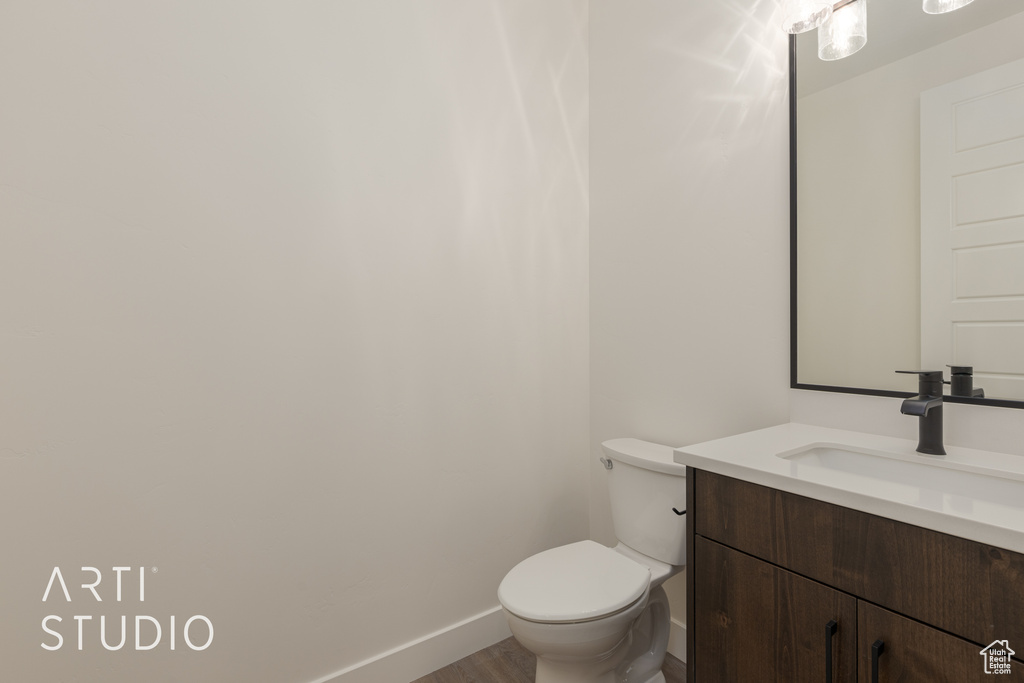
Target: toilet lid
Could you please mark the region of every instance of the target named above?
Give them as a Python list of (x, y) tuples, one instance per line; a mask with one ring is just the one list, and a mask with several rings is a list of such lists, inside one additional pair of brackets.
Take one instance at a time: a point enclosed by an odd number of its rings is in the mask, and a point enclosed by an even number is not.
[(527, 620), (551, 623), (586, 621), (614, 613), (627, 607), (642, 597), (650, 582), (649, 569), (605, 546), (588, 540), (551, 549), (528, 558), (514, 567), (499, 585), (498, 596), (503, 607), (514, 615)]

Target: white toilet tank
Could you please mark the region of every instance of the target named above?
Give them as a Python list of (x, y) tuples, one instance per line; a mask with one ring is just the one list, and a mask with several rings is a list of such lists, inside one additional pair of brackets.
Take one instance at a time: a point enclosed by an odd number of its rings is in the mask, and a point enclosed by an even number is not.
[(671, 565), (684, 565), (686, 561), (685, 530), (686, 516), (676, 514), (686, 510), (685, 466), (674, 463), (672, 447), (630, 438), (622, 438), (602, 442), (602, 449), (614, 465), (607, 471), (608, 483), (615, 534), (621, 543), (643, 554)]

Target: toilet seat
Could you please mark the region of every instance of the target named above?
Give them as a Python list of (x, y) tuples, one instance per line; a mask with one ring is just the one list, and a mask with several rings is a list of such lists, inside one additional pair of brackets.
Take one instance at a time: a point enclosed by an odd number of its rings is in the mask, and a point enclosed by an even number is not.
[(589, 540), (550, 549), (526, 559), (511, 570), (499, 586), (498, 599), (506, 610), (522, 619), (545, 623), (574, 623), (599, 619), (624, 610), (644, 597), (650, 586), (650, 570), (610, 548)]

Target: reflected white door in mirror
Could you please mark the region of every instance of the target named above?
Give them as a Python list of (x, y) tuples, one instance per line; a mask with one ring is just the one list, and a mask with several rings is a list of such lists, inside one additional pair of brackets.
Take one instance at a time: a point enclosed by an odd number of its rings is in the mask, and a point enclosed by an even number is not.
[(1024, 178), (1024, 60), (1018, 60), (921, 93), (921, 366), (974, 365), (974, 385), (984, 388), (987, 396), (1024, 397)]

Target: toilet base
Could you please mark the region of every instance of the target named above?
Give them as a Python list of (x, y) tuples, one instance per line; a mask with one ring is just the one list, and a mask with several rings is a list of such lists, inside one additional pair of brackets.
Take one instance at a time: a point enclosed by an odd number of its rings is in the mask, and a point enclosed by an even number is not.
[(538, 655), (535, 683), (666, 683), (662, 668), (667, 648), (670, 624), (668, 599), (663, 588), (659, 586), (652, 590), (644, 608), (631, 624), (618, 644), (591, 660), (584, 658), (544, 655), (540, 654), (543, 648), (523, 640), (514, 630), (521, 643)]
[(581, 665), (578, 661), (566, 666), (565, 663), (538, 658), (535, 683), (619, 683), (621, 679), (613, 667), (610, 671), (606, 666), (599, 664), (591, 666)]

